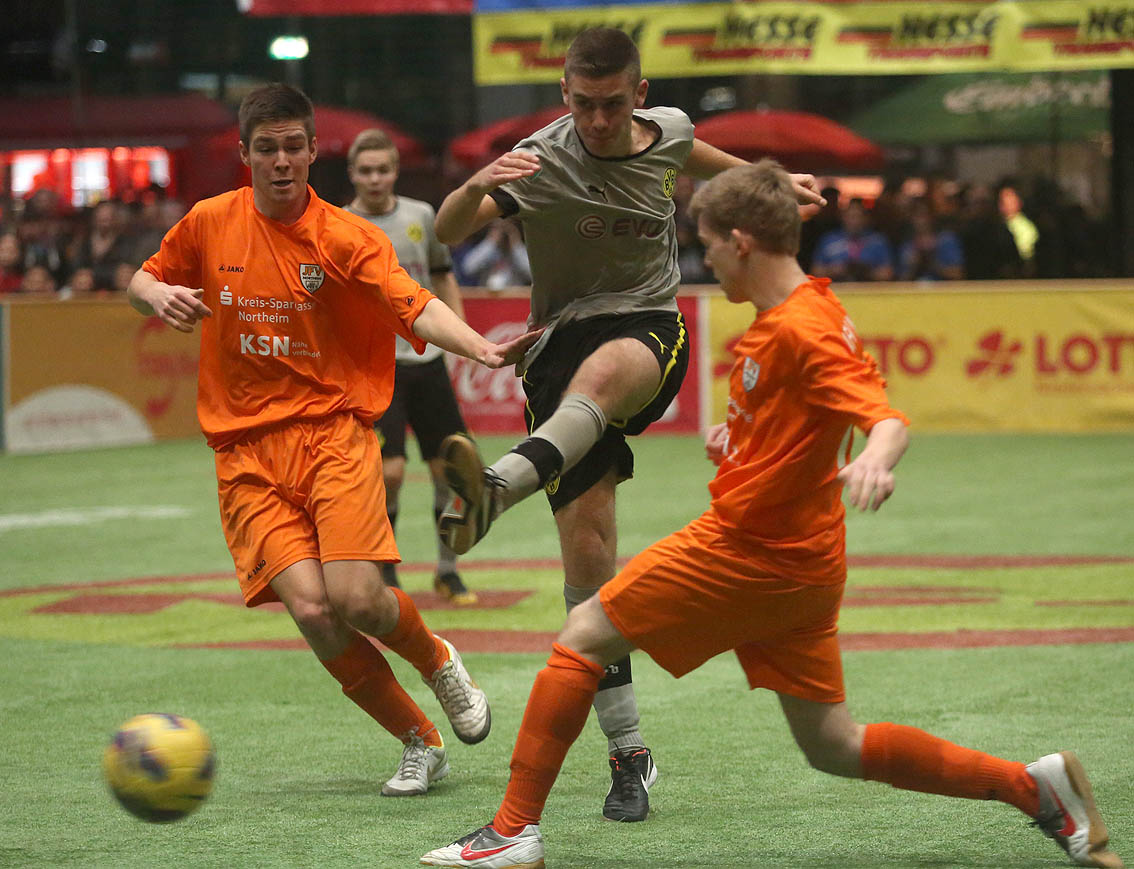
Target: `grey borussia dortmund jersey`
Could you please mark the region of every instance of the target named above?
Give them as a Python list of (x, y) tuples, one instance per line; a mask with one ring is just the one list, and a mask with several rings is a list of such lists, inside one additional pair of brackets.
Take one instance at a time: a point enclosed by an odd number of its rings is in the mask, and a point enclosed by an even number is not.
[(619, 158), (599, 158), (587, 152), (575, 130), (572, 117), (568, 114), (517, 144), (514, 149), (538, 154), (542, 168), (535, 176), (504, 184), (496, 198), (506, 214), (516, 214), (523, 222), (533, 278), (531, 324), (539, 326), (597, 315), (652, 310), (676, 310), (675, 296), (679, 282), (673, 196), (676, 177), (693, 147), (693, 125), (685, 113), (675, 108), (635, 109), (635, 117), (652, 122), (662, 131), (657, 141), (641, 153)]
[[(450, 251), (435, 237), (435, 210), (426, 202), (399, 196), (392, 211), (381, 215), (364, 214), (347, 206), (346, 210), (364, 218), (383, 230), (392, 242), (399, 263), (417, 283), (428, 289), (433, 290), (431, 272), (451, 270), (452, 265)], [(443, 356), (443, 350), (428, 344), (423, 354), (418, 355), (407, 341), (400, 336), (396, 336), (396, 361), (400, 363), (421, 364)]]

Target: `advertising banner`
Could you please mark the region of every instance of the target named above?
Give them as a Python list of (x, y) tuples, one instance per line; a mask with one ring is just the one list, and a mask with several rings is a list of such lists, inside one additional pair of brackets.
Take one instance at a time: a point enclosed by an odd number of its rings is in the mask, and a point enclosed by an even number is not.
[[(1097, 281), (1062, 286), (1057, 290), (963, 285), (937, 290), (837, 290), (862, 340), (888, 382), (888, 394), (894, 406), (907, 413), (917, 431), (987, 432), (992, 431), (1072, 432), (1134, 430), (1134, 290)], [(752, 320), (751, 306), (729, 304), (720, 295), (709, 298), (709, 353), (712, 370), (710, 423), (724, 419), (728, 375), (734, 360), (732, 348)]]
[[(449, 356), (450, 374), (465, 421), (474, 434), (526, 433), (524, 408), (526, 401), (521, 381), (510, 367), (493, 371), (469, 360)], [(701, 376), (696, 341), (699, 320), (697, 298), (690, 297), (677, 300), (686, 323), (687, 338), (692, 342), (689, 368), (679, 393), (663, 417), (649, 428), (652, 433), (690, 433), (698, 431), (701, 409)], [(494, 342), (501, 342), (524, 334), (530, 306), (527, 296), (470, 297), (464, 299), (466, 318), (470, 325)]]
[(474, 20), (475, 80), (480, 84), (554, 82), (560, 77), (566, 48), (581, 29), (598, 25), (622, 28), (639, 44), (645, 75), (657, 77), (719, 76), (754, 73), (831, 74), (917, 74), (995, 70), (1094, 69), (1134, 66), (1134, 7), (1128, 2), (1083, 3), (1079, 0), (968, 2), (964, 0), (942, 4), (911, 2), (716, 2), (593, 4), (580, 0), (566, 7), (559, 3), (533, 5), (529, 0), (496, 0), (478, 5)]
[(470, 14), (473, 9), (473, 0), (237, 0), (237, 6), (242, 13), (261, 17), (322, 16), (420, 14)]
[(155, 318), (143, 318), (123, 302), (75, 301), (64, 303), (13, 303), (5, 305), (7, 326), (6, 395), (4, 422), (5, 447), (14, 453), (142, 443), (161, 438), (183, 437), (200, 434), (195, 411), (199, 335), (184, 335), (167, 327)]

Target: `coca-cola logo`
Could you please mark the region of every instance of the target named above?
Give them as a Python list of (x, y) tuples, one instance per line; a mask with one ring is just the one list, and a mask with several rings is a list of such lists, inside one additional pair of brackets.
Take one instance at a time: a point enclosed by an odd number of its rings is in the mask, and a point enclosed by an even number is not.
[[(476, 405), (506, 403), (510, 405), (516, 403), (522, 404), (526, 399), (522, 387), (522, 380), (515, 375), (514, 369), (510, 366), (498, 369), (490, 369), (474, 361), (458, 357), (451, 371), (451, 376), (457, 397), (464, 407), (475, 409)], [(501, 322), (482, 332), (486, 339), (498, 344), (512, 340), (526, 333), (528, 328), (524, 322)]]

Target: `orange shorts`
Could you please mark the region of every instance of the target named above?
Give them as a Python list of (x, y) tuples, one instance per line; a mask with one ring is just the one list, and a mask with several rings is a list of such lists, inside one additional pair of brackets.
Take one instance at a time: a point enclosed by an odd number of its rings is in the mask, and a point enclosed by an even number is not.
[(841, 658), (837, 638), (837, 618), (845, 583), (809, 586), (772, 573), (727, 539), (711, 510), (681, 530), (656, 543), (630, 561), (622, 571), (602, 587), (599, 594), (604, 610), (620, 633), (678, 678), (720, 653), (734, 649), (751, 687), (762, 687), (811, 701), (835, 703), (845, 699)]
[(372, 428), (346, 412), (322, 419), (297, 421), (252, 432), (241, 441), (215, 451), (221, 522), (247, 607), (279, 599), (268, 584), (281, 571), (302, 559), (392, 561), (400, 559), (386, 512), (380, 448)]

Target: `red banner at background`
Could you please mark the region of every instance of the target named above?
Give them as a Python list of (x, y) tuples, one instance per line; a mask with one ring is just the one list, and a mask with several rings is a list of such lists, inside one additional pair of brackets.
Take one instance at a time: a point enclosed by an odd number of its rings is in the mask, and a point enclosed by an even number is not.
[[(474, 434), (525, 433), (524, 408), (526, 400), (520, 378), (516, 377), (512, 368), (491, 370), (463, 358), (451, 360), (450, 374), (465, 422)], [(464, 299), (466, 319), (471, 326), (490, 340), (499, 343), (525, 334), (530, 305), (526, 297), (487, 297)], [(692, 346), (688, 371), (679, 394), (661, 420), (650, 426), (650, 433), (696, 433), (699, 429), (700, 395), (700, 364), (696, 349)], [(678, 304), (685, 320), (688, 340), (697, 334), (698, 322), (697, 298), (678, 298)]]
[(470, 15), (473, 10), (473, 0), (238, 0), (238, 7), (242, 13), (263, 17), (306, 16), (385, 15), (400, 14), (453, 14)]

